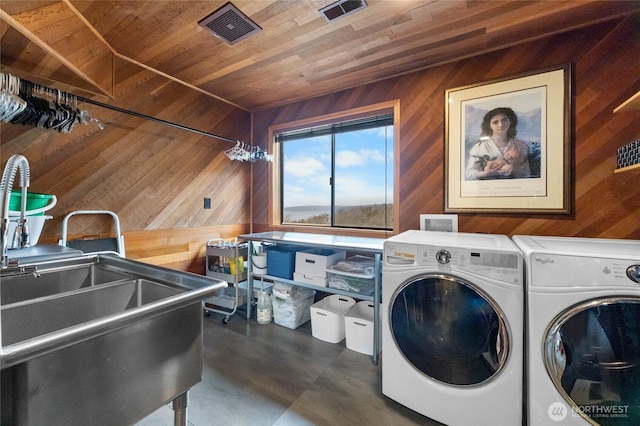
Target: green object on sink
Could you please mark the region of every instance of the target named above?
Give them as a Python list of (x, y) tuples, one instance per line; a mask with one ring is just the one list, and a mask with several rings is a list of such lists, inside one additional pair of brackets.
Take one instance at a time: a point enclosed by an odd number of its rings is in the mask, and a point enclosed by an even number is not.
[[(35, 216), (43, 215), (45, 210), (44, 208), (55, 201), (55, 195), (27, 192), (27, 201), (26, 208), (27, 212), (35, 210), (43, 210), (31, 215)], [(21, 206), (21, 190), (12, 190), (10, 198), (9, 210), (13, 212), (20, 212)]]

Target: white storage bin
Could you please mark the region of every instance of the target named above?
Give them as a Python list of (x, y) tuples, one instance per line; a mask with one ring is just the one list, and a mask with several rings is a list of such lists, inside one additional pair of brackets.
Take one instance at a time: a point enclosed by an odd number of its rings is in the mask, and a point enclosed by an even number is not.
[(332, 343), (337, 343), (342, 341), (345, 337), (345, 332), (344, 315), (351, 307), (355, 305), (355, 300), (349, 297), (340, 295), (330, 295), (311, 306), (311, 311), (312, 333), (313, 337)]
[(328, 287), (356, 293), (366, 295), (373, 295), (375, 286), (375, 262), (373, 258), (362, 256), (354, 256), (338, 262), (327, 269), (327, 279)]
[(322, 287), (327, 287), (327, 277), (311, 276), (306, 276), (305, 274), (298, 272), (294, 272), (294, 281), (310, 284)]
[(373, 355), (374, 341), (374, 306), (373, 302), (367, 301), (362, 301), (357, 303), (346, 313), (344, 318), (345, 324), (346, 347), (351, 350), (368, 355)]
[(319, 277), (326, 278), (326, 269), (341, 260), (345, 259), (346, 255), (346, 251), (338, 251), (327, 249), (310, 249), (308, 250), (296, 252), (295, 268), (295, 272), (303, 275), (306, 277)]

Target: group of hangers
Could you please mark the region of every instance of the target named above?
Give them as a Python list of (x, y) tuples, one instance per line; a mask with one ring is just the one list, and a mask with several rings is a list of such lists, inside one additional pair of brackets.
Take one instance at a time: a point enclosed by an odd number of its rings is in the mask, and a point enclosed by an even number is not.
[(88, 111), (78, 109), (77, 96), (24, 80), (9, 74), (1, 73), (0, 80), (0, 119), (7, 123), (30, 125), (36, 127), (56, 130), (61, 133), (69, 133), (77, 123), (87, 124), (92, 121), (97, 122), (99, 127), (103, 129), (102, 123), (98, 120), (90, 117)]
[(274, 158), (264, 150), (257, 146), (247, 145), (240, 141), (236, 141), (236, 144), (231, 148), (225, 151), (225, 153), (229, 159), (233, 160), (242, 161), (242, 162), (247, 161), (254, 162), (258, 160), (262, 160), (270, 162)]
[[(0, 73), (0, 120), (8, 123), (30, 125), (41, 128), (54, 129), (62, 133), (69, 133), (77, 123), (88, 124), (95, 121), (100, 129), (104, 129), (102, 123), (98, 120), (89, 116), (89, 111), (78, 109), (78, 98), (74, 95), (24, 80), (9, 74)], [(263, 149), (257, 146), (248, 145), (240, 141), (236, 141), (235, 146), (224, 152), (230, 160), (254, 162), (258, 160), (273, 161), (273, 156), (269, 154)], [(96, 103), (101, 106), (109, 107), (106, 105)], [(88, 99), (80, 99), (86, 102)], [(209, 135), (220, 138), (215, 135)]]

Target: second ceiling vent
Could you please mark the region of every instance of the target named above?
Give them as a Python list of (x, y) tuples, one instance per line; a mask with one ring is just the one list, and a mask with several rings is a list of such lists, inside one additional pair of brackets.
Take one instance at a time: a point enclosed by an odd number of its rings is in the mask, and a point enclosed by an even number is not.
[(359, 10), (366, 8), (367, 4), (365, 0), (340, 0), (325, 7), (319, 10), (319, 11), (324, 17), (327, 22), (330, 22), (343, 17), (351, 14)]
[(246, 38), (261, 31), (259, 26), (245, 15), (231, 3), (228, 3), (210, 15), (201, 20), (198, 24), (204, 28), (210, 30), (217, 37), (232, 45), (237, 43)]

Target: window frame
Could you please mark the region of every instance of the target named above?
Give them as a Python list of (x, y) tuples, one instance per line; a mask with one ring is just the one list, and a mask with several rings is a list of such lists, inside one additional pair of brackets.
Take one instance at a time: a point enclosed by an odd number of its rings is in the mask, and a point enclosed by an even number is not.
[[(273, 161), (270, 165), (269, 182), (269, 225), (275, 229), (283, 229), (304, 232), (319, 230), (325, 232), (338, 229), (346, 231), (351, 235), (361, 235), (372, 236), (379, 235), (383, 237), (397, 233), (399, 218), (399, 168), (400, 100), (393, 100), (372, 105), (299, 120), (271, 125), (268, 130), (268, 149), (273, 155)], [(356, 228), (325, 225), (282, 224), (281, 207), (281, 178), (282, 160), (280, 150), (275, 141), (275, 135), (280, 133), (293, 131), (318, 126), (347, 121), (388, 113), (393, 113), (393, 165), (394, 169), (393, 196), (393, 229)]]

